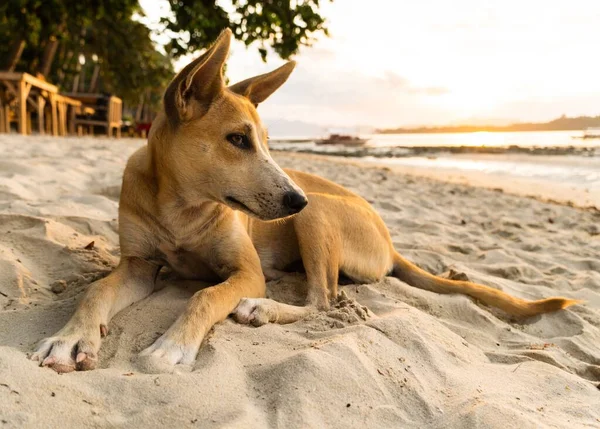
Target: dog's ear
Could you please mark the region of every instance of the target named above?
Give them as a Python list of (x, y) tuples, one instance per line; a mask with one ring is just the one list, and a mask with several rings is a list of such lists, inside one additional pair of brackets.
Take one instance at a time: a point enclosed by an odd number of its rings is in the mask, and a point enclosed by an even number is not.
[(281, 86), (289, 77), (295, 66), (295, 61), (289, 61), (277, 69), (271, 72), (253, 77), (228, 87), (228, 89), (235, 93), (246, 97), (255, 105), (257, 105), (265, 100)]
[(175, 123), (189, 119), (199, 112), (206, 111), (213, 100), (220, 95), (224, 87), (222, 70), (228, 55), (232, 34), (231, 29), (224, 29), (214, 43), (205, 53), (182, 69), (168, 86), (164, 96), (164, 105), (166, 113), (170, 120)]

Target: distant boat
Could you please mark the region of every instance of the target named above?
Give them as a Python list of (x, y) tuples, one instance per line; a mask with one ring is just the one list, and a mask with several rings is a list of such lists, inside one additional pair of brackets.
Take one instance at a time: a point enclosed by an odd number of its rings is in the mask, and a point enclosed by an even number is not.
[(356, 146), (360, 146), (365, 144), (369, 139), (358, 138), (360, 137), (344, 134), (330, 134), (328, 138), (324, 139), (320, 139), (315, 141), (317, 145), (332, 145), (339, 144), (337, 145)]
[(600, 139), (600, 127), (589, 127), (584, 130), (582, 135), (580, 136), (573, 136), (573, 138), (584, 139)]

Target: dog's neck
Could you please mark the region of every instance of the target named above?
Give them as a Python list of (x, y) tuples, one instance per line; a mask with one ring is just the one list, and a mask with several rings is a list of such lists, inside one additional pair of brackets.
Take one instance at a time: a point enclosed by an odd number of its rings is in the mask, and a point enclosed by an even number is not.
[(165, 147), (172, 138), (169, 126), (166, 122), (164, 114), (159, 114), (154, 123), (155, 127), (148, 136), (147, 164), (146, 168), (149, 176), (155, 184), (156, 188), (155, 198), (158, 211), (162, 222), (167, 226), (176, 224), (180, 225), (188, 221), (196, 224), (203, 219), (208, 222), (225, 209), (223, 205), (208, 198), (202, 198), (194, 197), (193, 201), (185, 197), (185, 193), (183, 187), (179, 185), (163, 155), (169, 149)]

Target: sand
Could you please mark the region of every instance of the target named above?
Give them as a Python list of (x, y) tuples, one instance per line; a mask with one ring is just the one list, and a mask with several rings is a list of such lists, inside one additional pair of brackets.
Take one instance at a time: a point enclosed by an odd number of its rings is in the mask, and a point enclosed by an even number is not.
[[(405, 255), (433, 273), (456, 272), (524, 298), (539, 298), (558, 294), (587, 301), (567, 311), (536, 317), (521, 324), (464, 296), (440, 295), (413, 288), (391, 277), (375, 284), (347, 285), (341, 288), (347, 296), (330, 311), (290, 325), (243, 326), (228, 320), (216, 326), (207, 337), (193, 367), (176, 368), (172, 373), (145, 374), (135, 356), (169, 327), (199, 284), (162, 278), (162, 289), (114, 317), (100, 352), (99, 370), (59, 375), (27, 359), (36, 342), (58, 330), (69, 319), (77, 300), (90, 282), (107, 274), (118, 260), (117, 206), (122, 171), (128, 156), (144, 142), (135, 140), (65, 139), (0, 135), (0, 427), (222, 427), (343, 428), (434, 427), (481, 428), (600, 427), (600, 213), (474, 187), (409, 176), (377, 167), (368, 168), (318, 157), (277, 153), (274, 158), (282, 165), (320, 174), (353, 189), (373, 203), (390, 228), (396, 247)], [(268, 284), (268, 296), (290, 303), (301, 303), (304, 278), (298, 273)]]
[[(552, 178), (552, 180), (530, 177), (522, 177), (498, 172), (494, 173), (450, 168), (401, 165), (403, 158), (387, 162), (376, 159), (369, 160), (369, 164), (387, 166), (402, 173), (420, 177), (425, 177), (448, 182), (492, 189), (500, 189), (511, 194), (535, 198), (585, 208), (596, 208), (600, 210), (600, 183), (597, 179), (594, 184), (575, 184)], [(547, 168), (570, 168), (573, 172), (584, 171), (588, 173), (600, 171), (600, 157), (592, 158), (557, 156), (508, 155), (455, 155), (446, 159), (474, 161), (483, 163), (492, 162), (526, 163), (538, 169)], [(394, 165), (394, 161), (399, 161), (400, 165)]]

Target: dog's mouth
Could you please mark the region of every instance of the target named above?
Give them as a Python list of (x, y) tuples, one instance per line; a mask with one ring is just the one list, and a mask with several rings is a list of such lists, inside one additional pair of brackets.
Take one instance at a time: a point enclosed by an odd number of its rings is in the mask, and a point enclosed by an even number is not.
[(226, 196), (225, 199), (229, 206), (235, 209), (238, 209), (242, 211), (252, 215), (256, 217), (260, 217), (256, 212), (251, 209), (246, 205), (232, 196)]

